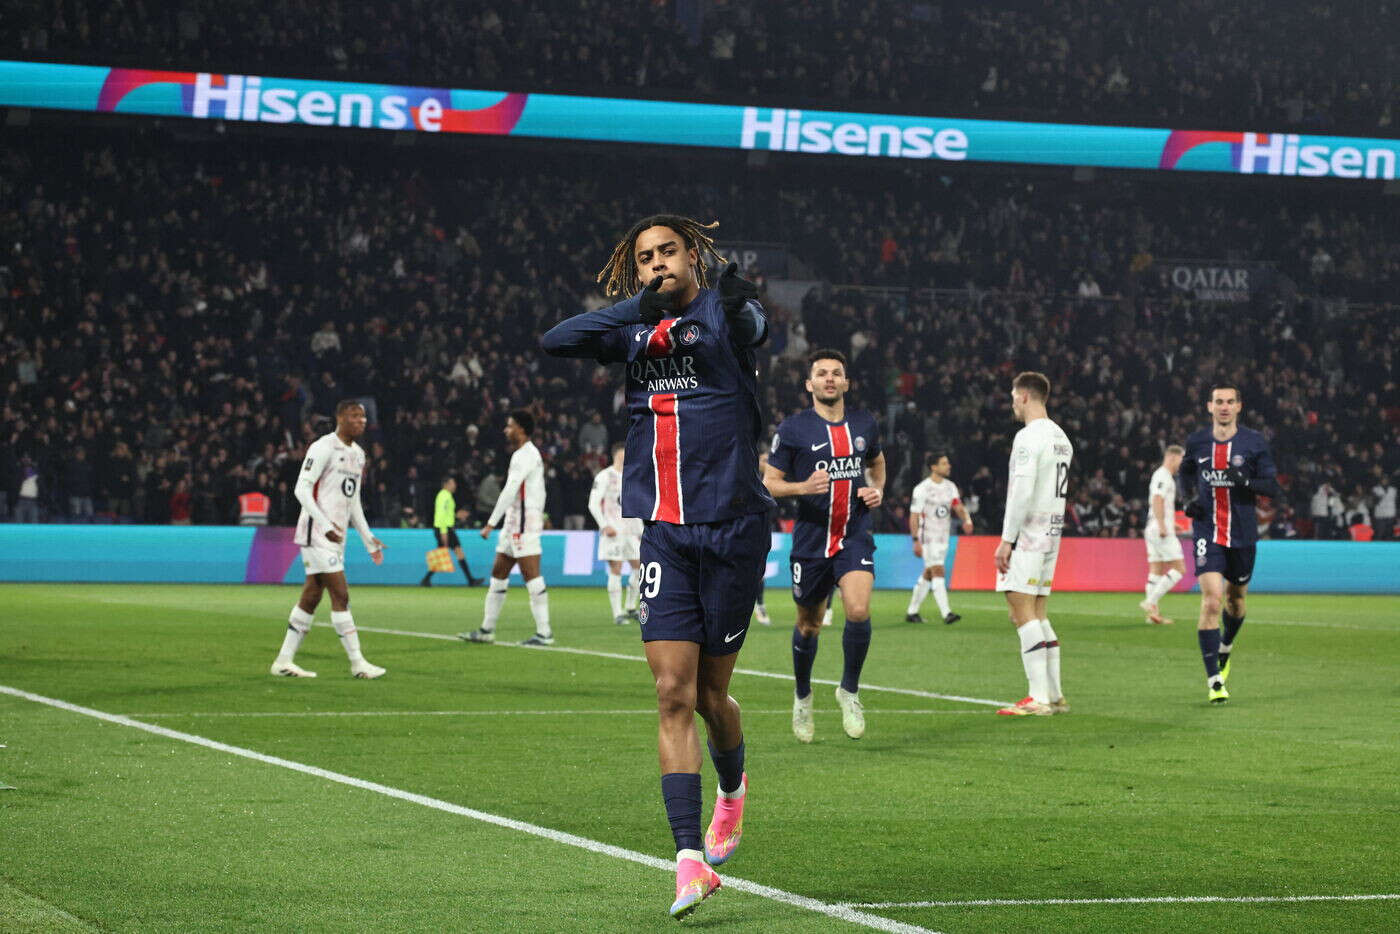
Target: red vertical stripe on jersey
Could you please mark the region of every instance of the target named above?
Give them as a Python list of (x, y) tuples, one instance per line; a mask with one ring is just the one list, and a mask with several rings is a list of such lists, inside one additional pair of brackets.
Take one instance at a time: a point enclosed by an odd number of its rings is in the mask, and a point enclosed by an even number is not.
[(677, 524), (683, 523), (683, 506), (680, 481), (678, 403), (675, 393), (651, 395), (649, 403), (654, 421), (653, 463), (656, 486), (656, 498), (651, 520)]
[[(833, 480), (830, 485), (829, 518), (828, 523), (826, 557), (832, 557), (841, 549), (847, 530), (849, 519), (852, 480)], [(831, 449), (832, 459), (852, 456), (852, 447), (848, 426), (843, 424), (838, 426), (827, 426)]]
[(671, 355), (674, 345), (670, 333), (672, 327), (678, 319), (672, 318), (663, 320), (654, 328), (647, 342), (646, 353), (647, 357), (658, 357)]
[[(1230, 490), (1226, 487), (1215, 487), (1213, 490), (1214, 508), (1215, 543), (1222, 546), (1230, 547), (1231, 517)], [(1213, 447), (1212, 468), (1222, 470), (1229, 468), (1232, 442), (1221, 443), (1217, 441)]]

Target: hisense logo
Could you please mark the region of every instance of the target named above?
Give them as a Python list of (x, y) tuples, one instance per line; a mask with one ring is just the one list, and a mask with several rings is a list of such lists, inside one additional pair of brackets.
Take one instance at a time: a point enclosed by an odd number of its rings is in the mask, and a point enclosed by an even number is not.
[(880, 156), (958, 161), (967, 160), (968, 138), (963, 130), (952, 128), (937, 130), (928, 126), (897, 126), (890, 124), (867, 125), (854, 122), (835, 123), (822, 119), (804, 120), (802, 110), (771, 109), (763, 117), (759, 108), (747, 107), (743, 111), (740, 148), (809, 153), (837, 153), (856, 156)]
[(440, 132), (444, 106), (434, 97), (424, 97), (413, 114), (406, 95), (391, 94), (376, 98), (364, 93), (350, 92), (333, 94), (323, 90), (298, 91), (287, 87), (263, 86), (260, 76), (225, 75), (223, 86), (214, 86), (212, 74), (198, 73), (194, 88), (192, 116), (197, 118), (220, 117), (225, 119), (272, 123), (302, 123), (315, 126), (361, 127), (395, 130), (413, 128), (429, 132)]
[(1368, 148), (1363, 150), (1355, 146), (1333, 147), (1321, 144), (1300, 145), (1300, 136), (1296, 134), (1259, 134), (1245, 131), (1240, 145), (1239, 172), (1246, 174), (1260, 173), (1274, 175), (1318, 177), (1329, 175), (1342, 178), (1391, 179), (1396, 177), (1396, 151), (1389, 148)]

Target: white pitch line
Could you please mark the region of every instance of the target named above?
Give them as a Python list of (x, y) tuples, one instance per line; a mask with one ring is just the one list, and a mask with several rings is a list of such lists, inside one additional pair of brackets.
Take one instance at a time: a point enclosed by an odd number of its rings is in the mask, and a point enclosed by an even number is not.
[[(861, 683), (859, 689), (931, 699), (935, 699), (997, 707), (1006, 707), (1014, 702)], [(621, 653), (562, 646), (524, 646), (511, 643), (497, 642), (492, 647), (517, 648), (546, 652), (555, 652), (638, 662), (646, 662), (644, 657)], [(461, 641), (456, 636), (439, 633), (411, 631), (363, 626), (356, 623), (357, 630), (363, 632), (426, 638), (451, 641)], [(733, 673), (780, 680), (793, 681), (795, 676), (788, 674), (741, 668), (735, 668)], [(840, 681), (812, 678), (811, 683), (832, 686), (838, 685)], [(330, 624), (318, 622), (317, 627), (330, 628)]]
[[(663, 859), (550, 828), (485, 812), (389, 786), (156, 725), (47, 697), (0, 684), (0, 693), (107, 722), (140, 730), (156, 735), (282, 768), (549, 840), (558, 843), (671, 873), (675, 871), (675, 860)], [(925, 928), (866, 913), (846, 905), (837, 905), (735, 877), (724, 877), (726, 887), (872, 929), (900, 934), (939, 934)]]
[[(469, 717), (521, 716), (634, 715), (656, 716), (656, 708), (622, 710), (441, 710), (423, 711), (415, 710), (393, 711), (217, 711), (187, 712), (173, 711), (128, 713), (123, 715), (135, 718), (289, 718), (312, 717), (397, 717), (402, 716)], [(870, 712), (885, 715), (935, 716), (954, 715), (979, 715), (978, 711), (956, 710), (897, 709), (868, 708)], [(744, 708), (744, 715), (791, 715), (791, 709), (775, 709), (757, 710)], [(834, 715), (838, 711), (827, 711)]]
[(1178, 904), (1203, 904), (1226, 903), (1255, 904), (1321, 902), (1351, 902), (1400, 900), (1400, 894), (1377, 894), (1270, 896), (1171, 896), (1149, 897), (1088, 898), (951, 900), (900, 902), (858, 903), (842, 903), (845, 907), (876, 910), (881, 909), (937, 908), (1091, 905)]

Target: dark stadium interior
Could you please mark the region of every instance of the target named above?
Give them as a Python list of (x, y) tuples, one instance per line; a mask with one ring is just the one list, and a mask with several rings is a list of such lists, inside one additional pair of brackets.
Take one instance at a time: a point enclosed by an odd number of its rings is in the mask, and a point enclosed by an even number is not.
[[(1270, 517), (1270, 536), (1344, 537), (1348, 525), (1370, 522), (1375, 495), (1400, 469), (1400, 318), (1392, 301), (1400, 282), (1400, 220), (1390, 201), (1331, 182), (1289, 192), (1255, 183), (1120, 176), (1067, 183), (1063, 172), (932, 171), (880, 165), (854, 176), (838, 160), (783, 156), (762, 160), (673, 149), (642, 157), (610, 155), (607, 172), (591, 171), (586, 151), (442, 140), (406, 149), (368, 133), (352, 148), (316, 133), (281, 136), (168, 127), (74, 129), (37, 124), (0, 146), (0, 228), (4, 242), (0, 369), (6, 388), (0, 486), (5, 517), (152, 522), (235, 523), (238, 495), (256, 488), (271, 495), (274, 524), (296, 520), (291, 484), (302, 452), (341, 396), (372, 397), (367, 511), (376, 524), (421, 521), (443, 472), (459, 474), (478, 523), (505, 473), (500, 427), (510, 407), (528, 401), (541, 413), (553, 527), (583, 523), (589, 484), (608, 442), (621, 436), (616, 381), (603, 368), (541, 357), (532, 338), (566, 315), (605, 302), (593, 281), (617, 236), (656, 200), (638, 181), (658, 159), (705, 180), (668, 193), (668, 208), (721, 222), (720, 243), (764, 245), (754, 254), (787, 266), (785, 289), (765, 296), (773, 327), (763, 362), (770, 428), (804, 403), (801, 362), (807, 348), (835, 345), (851, 356), (855, 401), (879, 414), (888, 444), (892, 492), (878, 528), (898, 531), (925, 452), (948, 447), (982, 532), (997, 528), (1011, 422), (1004, 399), (1011, 374), (1042, 368), (1054, 381), (1056, 418), (1085, 443), (1077, 452), (1070, 534), (1141, 534), (1143, 482), (1167, 445), (1204, 421), (1204, 388), (1219, 374), (1243, 381), (1246, 423), (1268, 425), (1289, 497)], [(1168, 259), (1253, 267), (1262, 286), (1244, 302), (1204, 302), (1171, 284)], [(37, 477), (37, 502), (19, 502), (25, 477)], [(745, 271), (766, 285), (761, 261)]]

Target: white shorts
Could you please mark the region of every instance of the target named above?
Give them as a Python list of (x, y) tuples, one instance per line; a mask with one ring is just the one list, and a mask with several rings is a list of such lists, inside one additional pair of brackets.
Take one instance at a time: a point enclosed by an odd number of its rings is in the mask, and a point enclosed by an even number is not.
[(344, 572), (344, 550), (329, 543), (325, 545), (315, 545), (308, 547), (302, 547), (300, 551), (306, 575)]
[(926, 542), (922, 544), (922, 554), (925, 569), (938, 565), (944, 565), (948, 548), (948, 542), (944, 540), (935, 542)]
[(1017, 549), (1012, 551), (1009, 570), (1006, 574), (997, 573), (996, 591), (1003, 592), (1009, 591), (1038, 596), (1049, 596), (1058, 557), (1059, 545), (1058, 540), (1050, 552), (1027, 552)]
[(498, 536), (496, 552), (516, 559), (532, 556), (537, 556), (542, 553), (541, 536), (539, 532), (526, 532), (518, 534), (511, 534), (501, 530)]
[(1174, 535), (1163, 538), (1149, 532), (1145, 537), (1147, 556), (1149, 562), (1169, 563), (1183, 560), (1183, 552), (1181, 540)]
[(602, 561), (624, 561), (631, 562), (635, 568), (640, 560), (640, 538), (622, 533), (610, 537), (600, 531), (598, 535), (597, 558)]

